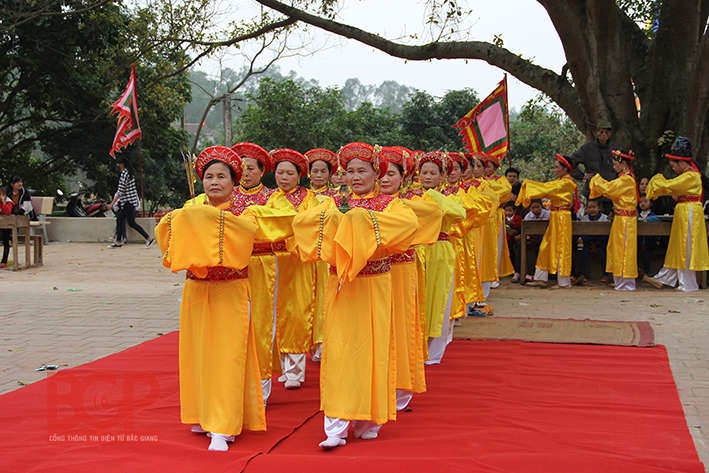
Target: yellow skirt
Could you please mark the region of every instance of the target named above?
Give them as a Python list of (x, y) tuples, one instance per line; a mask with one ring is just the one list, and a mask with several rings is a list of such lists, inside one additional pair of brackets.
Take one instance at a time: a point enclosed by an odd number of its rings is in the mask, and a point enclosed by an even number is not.
[(315, 263), (316, 273), (315, 298), (315, 309), (313, 321), (313, 330), (312, 341), (313, 345), (323, 342), (323, 325), (324, 303), (324, 295), (326, 290), (327, 280), (329, 276), (329, 264), (323, 261), (318, 261)]
[(283, 353), (307, 353), (313, 346), (313, 319), (315, 311), (315, 263), (303, 263), (299, 258), (287, 253), (278, 253), (276, 256), (278, 271), (276, 332), (275, 340), (278, 352)]
[(451, 237), (450, 241), (453, 247), (455, 256), (454, 264), (453, 291), (451, 311), (450, 319), (464, 317), (466, 314), (465, 310), (466, 304), (466, 282), (467, 264), (465, 256), (464, 237)]
[(465, 254), (465, 260), (464, 264), (465, 274), (465, 300), (466, 304), (485, 301), (484, 292), (482, 288), (480, 275), (478, 265), (478, 259), (476, 254), (475, 229), (471, 229), (465, 235), (463, 239), (463, 246)]
[(249, 316), (249, 281), (245, 279), (230, 281), (208, 282), (186, 280), (182, 296), (179, 339), (179, 362), (181, 419), (184, 424), (199, 424), (207, 431), (230, 435), (238, 435), (243, 430), (266, 430), (266, 424), (253, 327)]
[(607, 256), (606, 271), (618, 277), (633, 279), (638, 277), (637, 262), (637, 218), (633, 217), (616, 215), (613, 221), (607, 248)]
[(251, 311), (252, 323), (254, 328), (258, 361), (260, 369), (261, 379), (270, 379), (272, 375), (273, 312), (274, 295), (276, 280), (276, 269), (275, 256), (270, 254), (252, 256), (248, 267), (251, 290)]
[(396, 418), (396, 387), (395, 346), (392, 319), (392, 295), (391, 272), (377, 275), (357, 277), (353, 282), (342, 281), (341, 287), (336, 275), (329, 274), (325, 298), (324, 335), (320, 375), (321, 407), (326, 416), (348, 420), (368, 420), (381, 424)]
[(396, 344), (396, 388), (419, 393), (426, 391), (423, 348), (420, 321), (418, 311), (417, 282), (417, 271), (415, 262), (394, 264), (391, 268), (393, 308), (393, 319)]
[(449, 241), (439, 241), (427, 248), (426, 255), (426, 309), (428, 337), (441, 337), (442, 326), (452, 280), (454, 269), (455, 255), (453, 247)]
[(426, 254), (427, 246), (422, 245), (415, 247), (415, 259), (417, 275), (417, 290), (418, 312), (421, 331), (421, 343), (425, 362), (429, 359), (428, 352), (428, 334), (426, 312)]
[(570, 276), (572, 263), (572, 221), (570, 211), (567, 210), (563, 211), (550, 211), (550, 223), (541, 242), (536, 264), (536, 268), (547, 271), (552, 274), (558, 274), (562, 276)]

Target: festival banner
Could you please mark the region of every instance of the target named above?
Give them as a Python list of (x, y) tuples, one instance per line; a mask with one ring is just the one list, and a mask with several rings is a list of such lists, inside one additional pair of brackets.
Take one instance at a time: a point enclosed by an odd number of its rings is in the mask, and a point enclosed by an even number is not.
[(115, 158), (115, 152), (119, 152), (124, 148), (131, 144), (134, 140), (142, 137), (141, 129), (139, 124), (136, 82), (135, 64), (133, 64), (130, 79), (127, 88), (123, 94), (112, 106), (111, 114), (118, 113), (118, 121), (117, 128), (112, 147), (110, 151), (110, 155)]
[(453, 126), (460, 129), (459, 135), (461, 135), (467, 151), (471, 153), (483, 153), (495, 156), (501, 161), (509, 149), (509, 118), (506, 73), (503, 79), (491, 94), (487, 97)]

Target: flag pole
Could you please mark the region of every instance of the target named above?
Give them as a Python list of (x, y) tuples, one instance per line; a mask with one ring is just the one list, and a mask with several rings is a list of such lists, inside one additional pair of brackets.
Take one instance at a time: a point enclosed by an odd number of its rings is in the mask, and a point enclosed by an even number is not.
[(142, 139), (138, 139), (139, 161), (140, 172), (141, 190), (141, 199), (143, 211), (143, 215), (145, 216), (145, 210), (146, 212), (144, 197), (143, 173), (142, 162), (142, 154), (141, 143)]
[(506, 153), (508, 158), (508, 168), (512, 167), (510, 150), (511, 150), (510, 128), (509, 125), (509, 105), (508, 96), (507, 79), (507, 75), (508, 74), (504, 73), (504, 79), (503, 77), (504, 85), (504, 97), (505, 107), (507, 108), (506, 113), (506, 120), (507, 140), (508, 144)]

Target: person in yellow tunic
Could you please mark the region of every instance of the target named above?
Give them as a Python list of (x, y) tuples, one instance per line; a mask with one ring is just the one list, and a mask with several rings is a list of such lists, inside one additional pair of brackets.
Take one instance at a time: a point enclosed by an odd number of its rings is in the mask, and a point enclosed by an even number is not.
[(504, 206), (510, 199), (512, 189), (511, 185), (505, 176), (500, 176), (495, 174), (500, 165), (500, 158), (492, 155), (486, 155), (485, 172), (485, 178), (490, 188), (499, 196), (499, 204), (495, 213), (496, 232), (497, 242), (497, 280), (491, 282), (491, 287), (495, 288), (499, 287), (499, 278), (513, 274), (514, 270), (509, 253), (509, 249), (506, 240), (506, 220), (504, 212)]
[(454, 281), (454, 272), (456, 265), (456, 254), (450, 239), (450, 233), (453, 226), (465, 221), (466, 213), (461, 195), (446, 196), (438, 191), (443, 185), (447, 164), (445, 154), (438, 152), (429, 152), (419, 158), (420, 189), (415, 189), (416, 193), (424, 199), (438, 204), (443, 214), (441, 229), (436, 242), (426, 248), (426, 327), (428, 338), (428, 359), (425, 364), (439, 364), (452, 337), (454, 321), (451, 316)]
[[(196, 160), (196, 173), (203, 182), (207, 198), (206, 205), (191, 205), (171, 212), (162, 218), (155, 230), (156, 239), (163, 253), (163, 264), (174, 272), (187, 269), (187, 278), (182, 295), (179, 340), (180, 407), (182, 423), (192, 424), (192, 432), (211, 434), (209, 450), (224, 451), (242, 430), (267, 430), (253, 325), (249, 308), (250, 289), (247, 266), (250, 261), (253, 242), (259, 231), (255, 212), (232, 207), (231, 194), (243, 171), (239, 155), (224, 146), (214, 146), (203, 151)], [(273, 238), (284, 238), (293, 232), (291, 218), (281, 222), (280, 232), (272, 225), (265, 225), (274, 231)]]
[[(396, 354), (396, 411), (405, 410), (415, 393), (425, 392), (426, 388), (424, 366), (425, 355), (422, 342), (423, 333), (419, 311), (418, 288), (419, 284), (416, 264), (415, 247), (435, 243), (440, 232), (442, 213), (437, 204), (420, 200), (403, 200), (403, 202), (415, 212), (418, 220), (418, 228), (412, 245), (407, 251), (391, 255), (391, 269), (394, 329)], [(402, 185), (412, 163), (409, 159), (411, 151), (402, 147), (383, 147), (380, 154), (387, 162), (387, 172), (379, 181), (379, 190), (383, 194), (399, 198)]]
[(709, 254), (705, 221), (703, 212), (704, 194), (703, 177), (692, 158), (691, 141), (684, 137), (678, 137), (672, 147), (672, 154), (666, 155), (678, 177), (668, 180), (661, 174), (655, 175), (649, 182), (646, 193), (650, 201), (664, 195), (670, 195), (677, 198), (668, 247), (663, 269), (653, 278), (646, 275), (642, 278), (659, 289), (664, 285), (673, 286), (678, 285), (677, 290), (687, 292), (698, 291), (696, 272), (709, 270)]
[(536, 269), (533, 281), (526, 284), (529, 286), (539, 286), (546, 287), (549, 273), (557, 274), (557, 286), (561, 288), (571, 287), (572, 239), (572, 223), (571, 210), (575, 211), (578, 204), (576, 184), (570, 174), (572, 167), (568, 159), (558, 154), (553, 168), (557, 179), (549, 182), (543, 183), (527, 179), (523, 183), (515, 205), (528, 207), (533, 199), (547, 198), (551, 201), (550, 216), (550, 222), (542, 240), (536, 263)]
[[(276, 268), (275, 257), (270, 243), (256, 241), (253, 247), (251, 260), (249, 264), (249, 279), (251, 286), (251, 315), (254, 328), (264, 401), (266, 404), (271, 392), (274, 319), (274, 299), (276, 292)], [(264, 148), (253, 143), (241, 142), (230, 147), (241, 158), (243, 170), (239, 185), (235, 187), (231, 197), (233, 207), (240, 209), (253, 205), (265, 205), (273, 191), (261, 183), (262, 177), (273, 169), (270, 156)]]
[(418, 228), (416, 214), (399, 199), (379, 193), (376, 188), (376, 180), (387, 172), (387, 164), (370, 144), (350, 143), (339, 151), (340, 165), (347, 170), (346, 179), (353, 193), (350, 197), (337, 198), (344, 211), (346, 202), (350, 210), (344, 213), (325, 204), (316, 209), (299, 213), (292, 224), (301, 257), (307, 261), (324, 260), (331, 264), (325, 300), (324, 335), (321, 371), (321, 409), (325, 413), (324, 428), (327, 439), (319, 444), (323, 449), (345, 445), (350, 423), (354, 422), (354, 436), (364, 439), (376, 439), (383, 423), (396, 418), (395, 388), (396, 384), (395, 348), (392, 318), (392, 291), (390, 254), (405, 252), (410, 246)]
[(470, 180), (464, 184), (460, 182), (463, 170), (469, 165), (467, 159), (460, 153), (450, 152), (448, 156), (448, 162), (447, 185), (443, 187), (441, 193), (447, 196), (459, 195), (466, 211), (466, 219), (452, 227), (450, 234), (450, 240), (456, 255), (456, 265), (454, 273), (454, 285), (451, 309), (451, 318), (455, 319), (466, 316), (471, 305), (485, 300), (480, 277), (478, 271), (473, 239), (472, 227), (480, 227), (488, 221), (492, 210), (492, 200), (478, 191)]
[(619, 177), (610, 181), (603, 179), (600, 174), (595, 174), (590, 181), (590, 200), (604, 195), (613, 201), (614, 209), (614, 217), (607, 248), (607, 256), (606, 271), (614, 274), (615, 290), (620, 291), (632, 291), (636, 289), (637, 267), (637, 217), (638, 195), (636, 179), (632, 172), (633, 152), (625, 153), (615, 149), (612, 153), (614, 160), (614, 168)]
[[(337, 155), (328, 149), (317, 148), (304, 153), (308, 161), (309, 176), (311, 183), (311, 190), (317, 194), (335, 197), (340, 188), (329, 187), (330, 177), (337, 173), (338, 169)], [(315, 302), (316, 306), (313, 321), (313, 348), (310, 353), (312, 361), (319, 362), (321, 358), (323, 330), (322, 326), (324, 306), (324, 295), (328, 274), (328, 263), (318, 260), (315, 264), (316, 270)]]
[[(280, 356), (282, 376), (278, 380), (284, 382), (287, 389), (298, 389), (305, 380), (306, 355), (313, 347), (313, 320), (316, 309), (316, 273), (315, 263), (303, 262), (299, 257), (294, 240), (273, 243), (273, 249), (276, 255), (277, 271), (276, 320), (276, 349)], [(316, 207), (322, 202), (328, 201), (333, 205), (332, 199), (318, 195), (310, 190), (298, 185), (300, 179), (306, 176), (308, 168), (307, 158), (297, 151), (283, 148), (272, 152), (271, 156), (274, 164), (276, 181), (278, 188), (271, 196), (265, 206), (278, 208), (277, 203), (284, 198), (290, 203), (292, 209), (299, 212)]]
[[(484, 224), (474, 228), (473, 233), (474, 248), (478, 272), (484, 297), (475, 297), (475, 293), (469, 287), (466, 299), (474, 304), (468, 304), (468, 311), (475, 310), (475, 306), (482, 306), (486, 305), (492, 283), (499, 280), (498, 275), (498, 240), (496, 220), (500, 197), (490, 186), (489, 181), (484, 178), (487, 156), (482, 153), (472, 153), (471, 157), (472, 163), (472, 177), (467, 185), (469, 190), (474, 187), (478, 191), (489, 197), (493, 210)], [(472, 300), (476, 298), (482, 300)]]

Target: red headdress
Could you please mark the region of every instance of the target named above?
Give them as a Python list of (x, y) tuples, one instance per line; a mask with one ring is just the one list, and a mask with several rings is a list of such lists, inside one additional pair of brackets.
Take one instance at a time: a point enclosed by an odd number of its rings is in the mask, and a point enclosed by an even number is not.
[(347, 164), (354, 158), (369, 162), (371, 163), (375, 171), (378, 172), (378, 178), (383, 177), (387, 171), (387, 163), (386, 159), (381, 159), (381, 147), (359, 142), (353, 142), (341, 147), (338, 153), (339, 161), (340, 165), (343, 169), (347, 169)]
[(401, 152), (406, 164), (405, 168), (404, 166), (405, 174), (404, 178), (408, 177), (414, 173), (416, 168), (416, 159), (413, 151), (405, 147), (401, 146), (396, 146), (392, 148), (398, 149)]
[(265, 174), (272, 170), (273, 166), (271, 158), (267, 151), (260, 146), (249, 142), (243, 142), (235, 144), (231, 148), (231, 150), (238, 154), (241, 158), (246, 157), (255, 159), (263, 165), (263, 172)]
[(452, 170), (452, 162), (457, 162), (459, 163), (461, 168), (461, 172), (463, 172), (467, 169), (469, 164), (467, 158), (461, 153), (455, 152), (451, 152), (447, 154), (451, 160), (449, 170), (449, 174)]
[(568, 169), (569, 173), (570, 172), (574, 169), (573, 168), (568, 158), (565, 157), (557, 153), (555, 156), (556, 160), (559, 162)]
[(381, 152), (381, 156), (389, 163), (394, 163), (398, 165), (402, 168), (403, 172), (403, 176), (401, 177), (406, 177), (410, 169), (406, 158), (404, 155), (406, 149), (399, 147), (382, 147)]
[(286, 148), (273, 151), (270, 154), (272, 158), (274, 167), (275, 168), (278, 162), (287, 161), (297, 166), (300, 171), (300, 177), (302, 178), (306, 176), (308, 171), (308, 161), (305, 156), (297, 151)]
[(237, 153), (224, 146), (214, 146), (204, 149), (197, 158), (195, 164), (195, 170), (201, 181), (203, 178), (204, 167), (213, 160), (218, 160), (231, 167), (235, 174), (236, 178), (236, 183), (240, 181), (242, 174), (242, 162)]
[(685, 161), (689, 163), (693, 170), (699, 172), (698, 168), (697, 167), (693, 161), (691, 156), (679, 156), (675, 155), (665, 154), (665, 157), (670, 160), (679, 161)]
[(419, 172), (422, 165), (426, 162), (432, 162), (438, 165), (441, 170), (442, 174), (446, 174), (448, 167), (448, 160), (445, 154), (439, 151), (434, 151), (423, 154), (419, 159), (418, 164)]
[(338, 169), (338, 162), (337, 155), (333, 152), (329, 150), (321, 148), (317, 148), (309, 151), (305, 153), (307, 159), (309, 164), (313, 163), (315, 161), (321, 160), (326, 162), (330, 164), (330, 174), (334, 174)]

